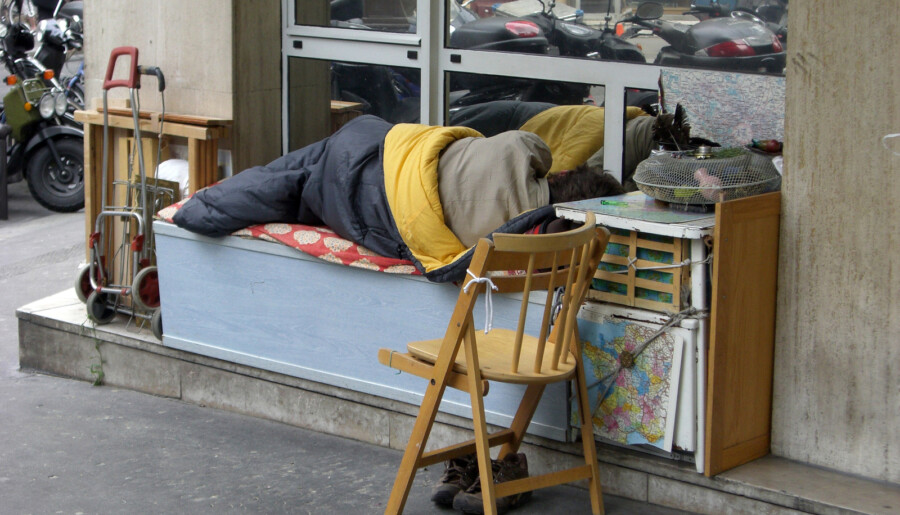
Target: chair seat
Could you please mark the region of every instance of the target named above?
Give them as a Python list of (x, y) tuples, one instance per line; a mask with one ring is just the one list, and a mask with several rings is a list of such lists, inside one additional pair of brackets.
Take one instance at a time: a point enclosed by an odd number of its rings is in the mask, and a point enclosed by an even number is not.
[[(478, 357), (483, 379), (522, 384), (537, 384), (555, 382), (569, 378), (574, 374), (576, 362), (570, 351), (565, 351), (565, 360), (561, 356), (558, 370), (550, 370), (553, 360), (552, 355), (554, 346), (548, 342), (545, 346), (541, 372), (536, 374), (533, 369), (534, 358), (537, 352), (538, 339), (528, 335), (523, 336), (520, 366), (517, 372), (512, 371), (511, 361), (516, 332), (508, 329), (494, 328), (488, 334), (478, 331), (476, 335)], [(415, 358), (435, 364), (443, 339), (434, 339), (407, 343), (407, 349)], [(459, 373), (466, 373), (467, 367), (465, 353), (462, 347), (457, 354), (454, 370)]]

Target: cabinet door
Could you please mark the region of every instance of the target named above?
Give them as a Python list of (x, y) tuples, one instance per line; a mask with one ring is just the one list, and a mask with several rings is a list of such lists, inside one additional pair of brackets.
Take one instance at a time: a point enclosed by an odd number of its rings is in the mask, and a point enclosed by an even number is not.
[(716, 211), (707, 387), (705, 475), (710, 476), (765, 455), (769, 452), (770, 441), (772, 381), (780, 201), (779, 192), (717, 204)]

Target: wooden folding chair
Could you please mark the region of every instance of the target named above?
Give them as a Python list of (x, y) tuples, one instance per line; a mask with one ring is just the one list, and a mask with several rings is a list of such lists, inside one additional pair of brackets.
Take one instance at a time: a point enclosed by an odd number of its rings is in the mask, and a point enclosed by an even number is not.
[[(609, 233), (605, 228), (596, 227), (593, 213), (588, 213), (583, 226), (566, 232), (540, 235), (495, 234), (493, 242), (484, 238), (478, 243), (451, 318), (443, 338), (409, 343), (407, 354), (380, 348), (379, 361), (394, 368), (426, 378), (429, 382), (388, 502), (386, 513), (402, 513), (416, 471), (420, 468), (474, 452), (477, 456), (485, 514), (497, 513), (496, 498), (588, 478), (593, 514), (603, 513), (602, 495), (576, 317), (607, 244)], [(546, 385), (575, 379), (585, 463), (571, 469), (495, 484), (492, 478), (490, 447), (502, 445), (498, 458), (517, 452)], [(475, 439), (455, 445), (424, 452), (446, 386), (470, 392)], [(472, 312), (476, 299), (488, 287), (498, 293), (523, 292), (517, 329), (495, 328), (486, 333), (475, 330)], [(488, 434), (483, 400), (488, 380), (528, 385), (510, 428)], [(546, 290), (540, 333), (536, 336), (524, 333), (530, 293), (538, 290)], [(564, 288), (561, 295), (554, 295), (559, 287)]]

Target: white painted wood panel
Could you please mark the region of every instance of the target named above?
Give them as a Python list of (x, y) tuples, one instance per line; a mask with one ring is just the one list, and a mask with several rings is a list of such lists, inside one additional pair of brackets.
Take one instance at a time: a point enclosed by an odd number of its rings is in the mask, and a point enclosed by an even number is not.
[[(233, 237), (206, 238), (163, 222), (155, 222), (156, 240), (165, 345), (184, 350), (399, 401), (418, 404), (425, 389), (425, 380), (378, 364), (377, 350), (384, 347), (405, 351), (406, 341), (439, 337), (446, 328), (459, 289), (453, 285), (432, 283), (420, 277), (392, 275), (328, 263), (279, 244)], [(548, 388), (530, 429), (531, 433), (558, 440), (566, 439), (567, 407), (565, 385)], [(485, 402), (489, 423), (509, 424), (523, 392), (522, 387), (493, 383)], [(514, 327), (520, 301), (495, 294), (493, 303), (494, 327)], [(441, 410), (469, 418), (468, 394), (449, 389)], [(483, 326), (484, 307), (475, 308), (476, 325)], [(535, 313), (530, 324), (535, 332), (540, 318)]]

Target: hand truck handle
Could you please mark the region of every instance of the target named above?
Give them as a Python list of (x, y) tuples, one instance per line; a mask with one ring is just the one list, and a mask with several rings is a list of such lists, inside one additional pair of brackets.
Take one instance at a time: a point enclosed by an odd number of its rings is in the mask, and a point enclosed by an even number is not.
[[(117, 87), (137, 88), (140, 86), (137, 63), (138, 57), (138, 49), (135, 47), (117, 47), (112, 50), (109, 61), (102, 90), (108, 90)], [(122, 79), (112, 80), (112, 76), (114, 72), (117, 58), (124, 55), (129, 55), (131, 58), (128, 75), (129, 79)]]
[(165, 88), (165, 81), (163, 73), (159, 67), (152, 67), (138, 66), (138, 72), (143, 75), (155, 75), (158, 81), (158, 91), (163, 92)]

